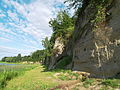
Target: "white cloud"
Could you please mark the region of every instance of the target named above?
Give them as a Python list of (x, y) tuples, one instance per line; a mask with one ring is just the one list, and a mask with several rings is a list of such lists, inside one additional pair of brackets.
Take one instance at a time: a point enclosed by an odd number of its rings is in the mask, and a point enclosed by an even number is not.
[[(24, 53), (24, 52), (27, 53), (33, 52), (35, 50), (39, 49), (37, 44), (41, 44), (41, 40), (45, 38), (46, 36), (50, 37), (52, 33), (52, 32), (51, 28), (50, 28), (48, 23), (51, 17), (52, 19), (54, 16), (53, 12), (57, 12), (59, 10), (53, 7), (56, 4), (61, 3), (65, 0), (36, 0), (33, 2), (29, 4), (20, 4), (14, 1), (10, 0), (4, 0), (5, 3), (6, 1), (7, 6), (5, 6), (5, 7), (13, 5), (16, 9), (17, 11), (18, 12), (26, 18), (26, 20), (23, 20), (18, 18), (18, 14), (15, 12), (7, 11), (8, 15), (10, 18), (9, 17), (10, 22), (6, 24), (12, 25), (11, 26), (16, 28), (18, 29), (17, 32), (13, 32), (13, 30), (10, 30), (3, 27), (5, 25), (1, 24), (0, 25), (0, 29), (1, 31), (9, 33), (19, 37), (23, 39), (22, 40), (27, 42), (31, 44), (29, 46), (26, 44), (22, 45), (25, 46), (23, 47), (29, 50), (25, 51), (27, 50), (19, 50), (15, 47), (16, 48), (5, 47), (1, 47), (0, 45), (0, 50), (4, 50), (12, 52), (15, 52), (16, 54), (21, 53), (25, 54)], [(14, 40), (14, 38), (9, 35), (6, 35), (5, 34), (6, 39), (7, 37), (6, 42), (8, 38), (12, 40)], [(29, 39), (25, 37), (29, 35), (31, 35), (32, 38), (33, 36), (35, 40)], [(19, 22), (17, 24), (13, 22), (12, 23), (13, 19), (15, 22)], [(16, 55), (13, 53), (9, 54), (12, 55)], [(18, 43), (19, 41), (21, 39), (18, 39)], [(17, 33), (18, 31), (19, 33), (19, 34)], [(8, 53), (4, 54), (7, 55), (7, 54)], [(5, 38), (1, 38), (4, 39), (5, 39)], [(2, 14), (1, 16), (3, 16)], [(40, 47), (41, 49), (41, 46)]]
[[(0, 46), (0, 56), (2, 55), (7, 56), (15, 56), (20, 53), (23, 55), (28, 55), (35, 50), (34, 49), (32, 46), (31, 48), (33, 48), (33, 50), (29, 49), (31, 50), (26, 50), (13, 48), (10, 47)], [(0, 58), (1, 58), (2, 57), (0, 57)]]
[(14, 21), (18, 21), (19, 23), (19, 18), (16, 16), (18, 16), (17, 13), (13, 13), (13, 12), (9, 10), (8, 12), (7, 10), (8, 15), (10, 18), (11, 19)]
[(0, 14), (0, 18), (6, 16), (4, 14)]
[(11, 40), (6, 38), (0, 37), (0, 40), (6, 42), (10, 42)]
[(25, 16), (29, 22), (28, 26), (26, 28), (22, 27), (21, 27), (23, 31), (24, 31), (30, 34), (40, 41), (41, 39), (46, 37), (47, 36), (49, 37), (51, 35), (52, 31), (48, 24), (48, 23), (50, 19), (51, 18), (53, 17), (53, 13), (51, 12), (55, 11), (55, 8), (52, 6), (57, 3), (61, 3), (64, 1), (62, 0), (51, 0), (53, 1), (49, 0), (36, 0), (36, 1), (30, 4), (25, 4), (23, 5), (19, 4), (16, 2), (11, 1), (11, 2), (15, 7), (17, 10), (18, 11), (24, 15), (22, 16)]

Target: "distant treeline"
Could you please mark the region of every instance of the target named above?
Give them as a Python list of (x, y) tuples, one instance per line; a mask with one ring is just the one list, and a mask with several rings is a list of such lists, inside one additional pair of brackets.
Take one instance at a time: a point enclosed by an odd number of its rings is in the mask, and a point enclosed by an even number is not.
[(26, 61), (31, 62), (39, 62), (43, 60), (44, 60), (45, 56), (44, 55), (44, 50), (38, 50), (34, 52), (30, 55), (26, 56), (21, 56), (21, 54), (16, 55), (18, 56), (10, 57), (6, 57), (2, 58), (2, 60), (0, 61), (5, 62), (22, 62)]

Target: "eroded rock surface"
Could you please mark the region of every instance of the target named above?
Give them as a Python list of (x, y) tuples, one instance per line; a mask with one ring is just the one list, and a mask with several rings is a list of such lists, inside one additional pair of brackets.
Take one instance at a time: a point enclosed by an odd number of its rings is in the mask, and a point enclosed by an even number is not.
[(62, 54), (64, 49), (64, 44), (61, 38), (59, 36), (55, 41), (55, 43), (53, 48), (54, 52), (53, 50), (53, 56), (50, 57), (49, 62), (50, 62), (49, 65), (49, 69), (53, 69), (55, 64), (56, 62), (57, 64), (57, 60), (56, 60), (58, 56)]
[(120, 0), (113, 0), (112, 4), (110, 5), (109, 9), (106, 9), (107, 11), (110, 15), (105, 17), (106, 20), (99, 23), (98, 25), (99, 26), (95, 28), (94, 24), (91, 21), (95, 19), (96, 12), (98, 12), (98, 10), (93, 4), (92, 8), (88, 3), (82, 8), (77, 20), (75, 27), (74, 34), (73, 32), (73, 37), (68, 43), (65, 47), (63, 50), (63, 43), (60, 42), (60, 39), (58, 39), (55, 43), (54, 49), (57, 48), (58, 48), (56, 53), (55, 56), (50, 59), (50, 68), (54, 68), (55, 64), (56, 66), (59, 60), (60, 62), (60, 59), (58, 59), (58, 56), (62, 54), (64, 58), (64, 56), (73, 56), (72, 61), (67, 67), (72, 68), (72, 70), (75, 70), (87, 72), (91, 74), (91, 76), (96, 77), (103, 78), (107, 77), (111, 77), (117, 74), (118, 73), (120, 73)]
[[(113, 4), (111, 9), (107, 12), (111, 13), (110, 18), (110, 20), (106, 22), (105, 27), (104, 24), (103, 24), (94, 31), (93, 32), (93, 28), (90, 26), (89, 28), (88, 25), (85, 29), (85, 31), (83, 34), (81, 38), (77, 39), (77, 40), (74, 45), (73, 54), (73, 70), (77, 70), (89, 72), (91, 73), (91, 76), (103, 78), (101, 77), (111, 77), (120, 72), (120, 0), (114, 0), (114, 4)], [(87, 16), (87, 12), (83, 13), (85, 14), (82, 20), (88, 21), (89, 21), (89, 17), (87, 20), (84, 18), (85, 17)], [(87, 23), (83, 25), (80, 25), (80, 27), (85, 27), (85, 25), (89, 24), (89, 22), (85, 22)], [(87, 11), (89, 9), (87, 8), (83, 11)]]

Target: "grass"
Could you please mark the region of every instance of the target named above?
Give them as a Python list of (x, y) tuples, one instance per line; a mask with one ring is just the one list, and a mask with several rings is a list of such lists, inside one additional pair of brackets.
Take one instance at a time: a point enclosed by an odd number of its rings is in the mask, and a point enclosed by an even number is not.
[(108, 86), (112, 87), (113, 88), (120, 88), (120, 79), (105, 79), (107, 80), (103, 80), (101, 84), (107, 87)]
[(6, 62), (0, 61), (0, 63), (11, 64), (23, 64), (20, 62)]
[(25, 74), (19, 77), (13, 79), (9, 81), (7, 85), (4, 89), (5, 90), (48, 90), (53, 87), (54, 87), (60, 83), (61, 82), (54, 77), (55, 72), (49, 72), (51, 71), (46, 72), (42, 71), (45, 69), (41, 66), (38, 67), (29, 71), (25, 72)]
[(83, 82), (83, 86), (86, 88), (87, 88), (92, 85), (94, 85), (92, 84), (96, 81), (93, 79), (87, 79)]
[(58, 75), (56, 77), (61, 80), (65, 81), (72, 80), (77, 80), (79, 78), (79, 74), (72, 71), (73, 70), (60, 69), (56, 69), (52, 70), (44, 70), (47, 71), (54, 73), (57, 73)]
[(1, 73), (0, 74), (0, 87), (1, 89), (5, 87), (7, 85), (7, 81), (8, 81), (19, 75), (19, 73), (14, 71), (6, 71)]
[[(79, 81), (80, 85), (78, 83), (78, 86), (74, 86), (76, 87), (70, 90), (79, 90), (79, 88), (84, 88), (82, 89), (88, 90), (93, 87), (96, 86), (100, 89), (98, 90), (113, 90), (117, 88), (120, 89), (120, 79), (102, 79), (86, 78), (82, 77), (82, 80), (79, 75), (79, 74), (76, 73), (71, 71), (72, 70), (55, 69), (57, 70), (44, 71), (45, 69), (44, 67), (39, 65), (40, 66), (28, 65), (15, 65), (11, 66), (0, 66), (0, 71), (1, 69), (0, 76), (0, 85), (2, 89), (0, 89), (1, 90), (50, 90), (50, 89), (60, 85), (63, 84), (63, 85), (67, 83), (71, 82), (77, 80)], [(4, 68), (6, 68), (5, 70), (1, 70)], [(56, 89), (54, 90), (58, 90), (60, 89)]]
[(90, 78), (92, 79), (89, 78), (83, 81), (83, 85), (86, 89), (87, 88), (97, 85), (96, 86), (101, 88), (98, 90), (109, 90), (107, 89), (111, 90), (118, 89), (119, 90), (120, 88), (120, 79), (102, 79), (98, 80), (100, 79), (96, 79)]
[(60, 73), (58, 76), (58, 78), (61, 80), (65, 80), (63, 81), (67, 80), (65, 81), (72, 80), (77, 80), (79, 78), (79, 74), (75, 73), (71, 72), (73, 71), (68, 70), (67, 69), (65, 73), (65, 71)]
[(36, 67), (38, 65), (22, 65), (18, 64), (20, 65), (0, 65), (0, 89), (3, 89), (7, 84), (7, 82), (18, 76), (23, 75), (25, 71), (31, 70), (32, 69)]
[(37, 66), (35, 65), (27, 65), (19, 64), (17, 65), (0, 65), (0, 72), (7, 71), (12, 71), (10, 70), (17, 71), (23, 71), (31, 69)]

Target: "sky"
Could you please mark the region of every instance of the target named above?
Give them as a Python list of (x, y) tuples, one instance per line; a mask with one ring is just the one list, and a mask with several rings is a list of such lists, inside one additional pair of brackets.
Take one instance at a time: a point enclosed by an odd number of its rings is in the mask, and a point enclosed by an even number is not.
[(42, 40), (47, 36), (48, 37), (50, 37), (52, 33), (52, 29), (50, 28), (48, 23), (50, 19), (51, 18), (55, 17), (55, 13), (64, 8), (63, 0), (0, 0), (0, 60), (2, 57), (9, 56), (14, 56), (20, 53), (23, 55), (28, 55), (32, 52), (36, 51), (37, 50), (43, 49), (43, 47), (41, 41)]

